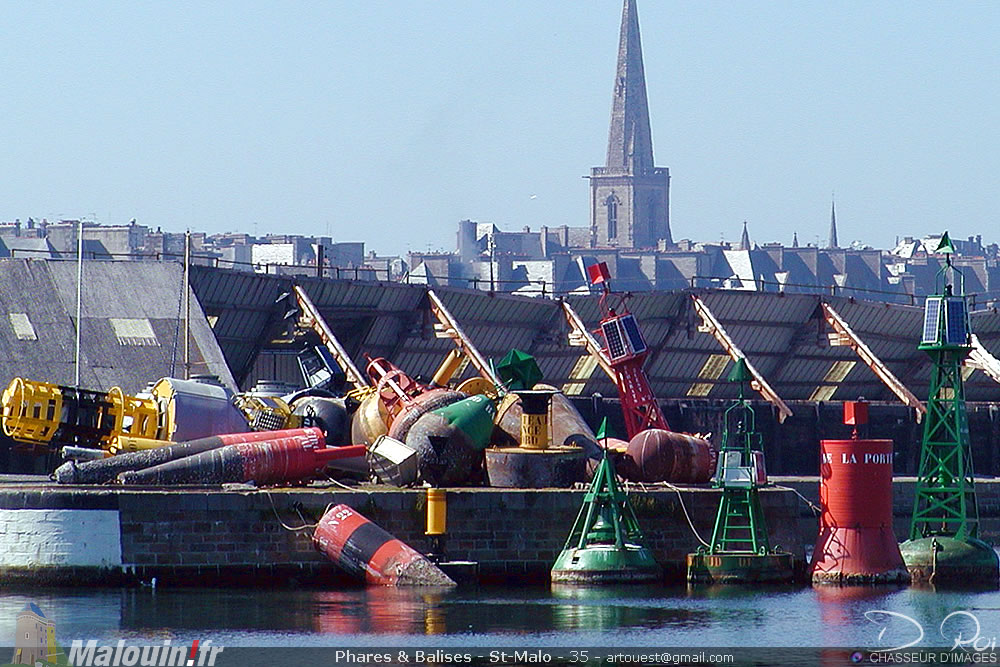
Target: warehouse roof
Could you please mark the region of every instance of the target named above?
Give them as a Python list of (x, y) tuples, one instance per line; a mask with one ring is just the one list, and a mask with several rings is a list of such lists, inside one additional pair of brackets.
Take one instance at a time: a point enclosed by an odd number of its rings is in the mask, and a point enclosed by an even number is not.
[[(101, 391), (117, 385), (130, 394), (141, 390), (150, 382), (165, 376), (184, 375), (183, 274), (181, 264), (168, 262), (133, 262), (85, 261), (83, 273), (81, 347), (81, 387)], [(8, 316), (0, 324), (0, 344), (6, 353), (0, 356), (0, 381), (5, 386), (14, 376), (71, 386), (75, 378), (75, 357), (77, 285), (77, 262), (11, 258), (0, 260), (0, 306)], [(216, 375), (229, 386), (235, 386), (223, 356), (195, 297), (191, 299), (191, 373)]]
[[(917, 350), (922, 320), (922, 308), (820, 295), (751, 292), (738, 290), (686, 290), (673, 292), (637, 293), (627, 304), (638, 320), (651, 351), (644, 365), (654, 391), (659, 398), (731, 398), (737, 390), (726, 382), (730, 361), (714, 337), (699, 330), (702, 321), (693, 308), (692, 294), (698, 294), (733, 340), (783, 400), (898, 399), (849, 347), (831, 347), (820, 303), (828, 302), (899, 380), (921, 399), (927, 395), (930, 364), (926, 354)], [(453, 344), (435, 337), (425, 286), (301, 278), (297, 282), (304, 287), (359, 368), (366, 363), (365, 355), (386, 357), (412, 375), (431, 376)], [(585, 350), (567, 345), (569, 329), (558, 301), (443, 287), (436, 287), (436, 293), (484, 356), (498, 360), (513, 347), (534, 354), (549, 383), (562, 386), (576, 377), (575, 391), (615, 396), (615, 387), (600, 369), (579, 361)], [(284, 312), (274, 300), (291, 287), (292, 279), (193, 266), (192, 283), (238, 381), (244, 378)], [(972, 313), (972, 326), (985, 348), (1000, 356), (1000, 314), (992, 309)], [(978, 370), (967, 377), (967, 398), (979, 401), (1000, 401), (1000, 385)], [(600, 316), (597, 296), (577, 296), (567, 299), (588, 326), (596, 329)]]

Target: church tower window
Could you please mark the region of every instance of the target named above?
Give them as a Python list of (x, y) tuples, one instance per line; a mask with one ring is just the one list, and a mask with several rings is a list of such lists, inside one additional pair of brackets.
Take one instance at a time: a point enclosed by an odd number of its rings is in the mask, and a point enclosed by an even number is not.
[(618, 201), (616, 196), (612, 195), (606, 199), (607, 213), (607, 233), (609, 241), (617, 237), (618, 215)]

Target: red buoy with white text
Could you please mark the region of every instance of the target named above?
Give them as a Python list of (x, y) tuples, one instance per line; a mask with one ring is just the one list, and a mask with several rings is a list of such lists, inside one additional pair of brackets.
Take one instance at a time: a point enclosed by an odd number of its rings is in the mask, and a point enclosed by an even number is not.
[(867, 423), (867, 404), (862, 402), (845, 402), (845, 423), (855, 425), (854, 438), (845, 440), (823, 440), (820, 444), (820, 502), (822, 510), (819, 535), (813, 554), (810, 570), (813, 582), (849, 584), (906, 583), (910, 578), (903, 561), (893, 530), (892, 478), (893, 440), (857, 438), (857, 426)]

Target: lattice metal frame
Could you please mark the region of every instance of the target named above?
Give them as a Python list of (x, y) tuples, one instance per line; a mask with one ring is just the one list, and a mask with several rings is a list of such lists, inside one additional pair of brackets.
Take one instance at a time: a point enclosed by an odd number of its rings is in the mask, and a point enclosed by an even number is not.
[[(943, 266), (938, 273), (939, 294), (928, 302), (922, 339), (919, 349), (928, 353), (933, 363), (921, 451), (915, 499), (910, 531), (910, 540), (933, 536), (944, 536), (962, 539), (978, 537), (979, 515), (974, 485), (972, 455), (961, 365), (972, 350), (967, 311), (964, 301), (964, 276), (952, 263), (949, 253)], [(958, 322), (948, 316), (948, 310), (956, 311), (962, 320)], [(957, 280), (957, 293), (953, 293), (953, 284)], [(955, 303), (962, 303), (961, 308), (952, 308)], [(946, 234), (941, 245), (945, 246)]]

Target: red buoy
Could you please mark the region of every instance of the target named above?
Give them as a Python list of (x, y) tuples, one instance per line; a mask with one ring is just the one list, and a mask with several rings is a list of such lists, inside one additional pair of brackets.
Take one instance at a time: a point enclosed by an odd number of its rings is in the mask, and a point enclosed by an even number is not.
[(62, 465), (55, 471), (54, 476), (57, 482), (63, 484), (102, 484), (114, 480), (120, 473), (144, 469), (229, 445), (251, 442), (271, 441), (275, 439), (306, 436), (311, 432), (306, 429), (290, 429), (286, 430), (262, 431), (218, 435), (141, 451), (123, 453), (115, 456), (80, 464), (70, 461)]
[(348, 573), (373, 585), (455, 585), (453, 581), (436, 566), (419, 553), (346, 505), (341, 504), (333, 507), (324, 514), (312, 536), (316, 549)]
[(310, 427), (290, 436), (257, 442), (245, 442), (222, 447), (140, 470), (120, 473), (117, 479), (121, 484), (213, 484), (239, 482), (252, 482), (266, 484), (311, 478), (331, 461), (346, 458), (364, 458), (366, 448), (362, 445), (326, 448), (322, 432), (318, 428)]
[(854, 583), (860, 584), (906, 582), (909, 578), (893, 530), (892, 476), (893, 440), (850, 440), (821, 440), (820, 487), (819, 491), (821, 508), (820, 530), (810, 566), (813, 582)]

